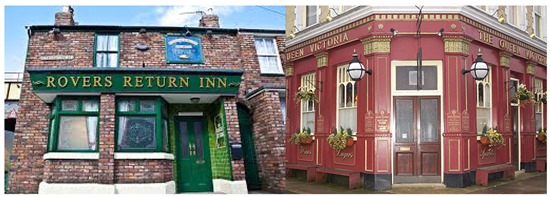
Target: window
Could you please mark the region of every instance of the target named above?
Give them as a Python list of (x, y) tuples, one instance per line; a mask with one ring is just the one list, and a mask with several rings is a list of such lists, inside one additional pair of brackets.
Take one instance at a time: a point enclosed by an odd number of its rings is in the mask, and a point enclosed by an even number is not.
[[(304, 128), (311, 128), (311, 132), (312, 136), (315, 131), (315, 105), (314, 101), (308, 101), (302, 100), (301, 103), (302, 110), (301, 111), (301, 130)], [(315, 73), (310, 73), (312, 74), (306, 74), (301, 77), (301, 89), (307, 88), (305, 89), (315, 92), (315, 88), (314, 84), (316, 83), (316, 77)]]
[(308, 27), (317, 23), (318, 21), (318, 6), (306, 6), (306, 27)]
[(517, 6), (508, 6), (507, 8), (508, 12), (507, 19), (509, 24), (516, 26), (518, 25), (517, 21), (518, 15), (517, 10)]
[(133, 98), (123, 97), (117, 99), (117, 151), (147, 151), (168, 152), (168, 129), (166, 107), (163, 99), (154, 97), (147, 97)]
[(534, 82), (535, 82), (534, 93), (536, 101), (535, 106), (535, 113), (536, 125), (535, 129), (538, 131), (539, 129), (544, 127), (542, 120), (543, 120), (543, 105), (541, 101), (540, 103), (540, 98), (542, 97), (543, 89), (543, 85), (542, 80), (538, 79), (535, 79)]
[(48, 143), (48, 150), (52, 152), (55, 151), (61, 152), (68, 151), (88, 152), (97, 151), (98, 144), (97, 141), (98, 131), (99, 103), (99, 99), (94, 97), (59, 97), (54, 101), (50, 118), (50, 135)]
[[(286, 124), (286, 96), (282, 95), (279, 98), (280, 104), (283, 120), (283, 124), (287, 125)], [(281, 92), (280, 94), (282, 94)]]
[(97, 34), (95, 39), (95, 67), (117, 67), (118, 65), (119, 57), (118, 59), (119, 53), (119, 36), (110, 34)]
[[(345, 129), (349, 128), (353, 131), (353, 135), (355, 135), (357, 131), (357, 86), (355, 82), (349, 76), (347, 72), (347, 65), (337, 67), (337, 81), (336, 85), (337, 89), (337, 106), (338, 112), (337, 117), (337, 126)], [(336, 128), (339, 130), (341, 128)]]
[(255, 41), (256, 52), (257, 52), (259, 62), (262, 75), (263, 74), (284, 74), (280, 61), (276, 40), (273, 38), (256, 38)]
[(511, 78), (510, 81), (510, 88), (509, 97), (511, 101), (511, 105), (513, 106), (517, 106), (519, 105), (519, 101), (518, 100), (514, 98), (516, 93), (518, 89), (519, 81), (518, 79)]
[(491, 77), (491, 73), (489, 72), (486, 78), (482, 80), (476, 81), (477, 99), (477, 126), (477, 130), (478, 134), (481, 134), (484, 126), (487, 126), (487, 128), (491, 128)]
[(542, 30), (542, 10), (541, 6), (534, 6), (534, 10), (533, 8), (534, 14), (534, 22), (533, 20), (534, 26), (534, 32), (537, 37), (541, 38)]

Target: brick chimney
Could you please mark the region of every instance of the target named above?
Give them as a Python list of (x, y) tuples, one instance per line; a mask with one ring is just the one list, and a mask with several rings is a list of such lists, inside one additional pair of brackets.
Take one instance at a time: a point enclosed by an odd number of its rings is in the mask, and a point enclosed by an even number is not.
[(75, 22), (73, 16), (74, 11), (72, 7), (70, 6), (63, 6), (63, 8), (61, 12), (57, 12), (55, 15), (55, 24), (53, 25), (75, 25)]
[(202, 16), (199, 22), (199, 27), (220, 28), (219, 21), (219, 17), (212, 12), (212, 8), (208, 9), (208, 11), (209, 12), (203, 15)]

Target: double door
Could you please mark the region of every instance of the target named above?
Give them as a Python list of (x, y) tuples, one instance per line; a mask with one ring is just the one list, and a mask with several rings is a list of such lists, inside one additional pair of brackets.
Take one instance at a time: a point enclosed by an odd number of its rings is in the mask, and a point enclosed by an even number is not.
[(439, 97), (395, 97), (394, 100), (395, 139), (394, 150), (394, 183), (441, 183), (441, 156), (440, 151), (441, 147), (440, 130), (440, 101)]

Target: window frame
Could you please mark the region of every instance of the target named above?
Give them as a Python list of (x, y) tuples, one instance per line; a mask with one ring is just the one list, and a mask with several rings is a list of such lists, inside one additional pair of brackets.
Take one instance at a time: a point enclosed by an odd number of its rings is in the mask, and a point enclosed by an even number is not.
[[(536, 119), (536, 115), (539, 114), (540, 114), (541, 118), (540, 125), (536, 125), (536, 127), (535, 128), (538, 133), (538, 128), (544, 128), (544, 104), (541, 102), (540, 101), (541, 96), (544, 91), (543, 80), (538, 78), (534, 78), (534, 83), (533, 92), (535, 96), (536, 102), (534, 107), (535, 117), (535, 121)], [(539, 88), (538, 85), (538, 84), (540, 84)]]
[[(316, 105), (314, 101), (302, 102), (304, 101), (302, 99), (300, 102), (300, 126), (299, 130), (301, 131), (308, 125), (304, 125), (304, 114), (307, 113), (312, 113), (314, 114), (313, 123), (313, 128), (309, 128), (311, 129), (311, 135), (315, 135), (316, 119), (315, 109)], [(312, 72), (305, 74), (301, 75), (301, 82), (300, 87), (303, 88), (307, 88), (313, 90), (314, 93), (316, 90), (315, 86), (312, 84), (315, 84), (316, 78), (316, 72)], [(305, 110), (304, 112), (304, 105), (308, 105), (309, 103), (310, 102), (312, 103), (312, 110)], [(309, 81), (312, 83), (305, 83), (308, 77), (309, 79), (314, 81)]]
[[(48, 132), (47, 152), (90, 152), (94, 153), (99, 152), (99, 133), (100, 118), (99, 116), (101, 108), (101, 103), (99, 97), (95, 96), (91, 97), (87, 96), (57, 96), (52, 104), (52, 107), (50, 112)], [(58, 143), (60, 124), (60, 120), (62, 116), (97, 116), (96, 136), (96, 150), (58, 150)], [(82, 110), (82, 101), (92, 100), (97, 101), (98, 107), (98, 111), (94, 112), (90, 112)], [(62, 111), (61, 103), (65, 100), (77, 100), (77, 107), (76, 111)]]
[[(536, 6), (533, 6), (533, 20), (534, 32), (536, 37), (541, 38), (542, 32), (543, 21), (542, 17), (542, 13), (543, 7), (540, 5)], [(540, 12), (538, 12), (537, 8), (541, 9), (540, 10)], [(538, 19), (537, 17), (538, 15)]]
[(305, 29), (309, 27), (313, 26), (319, 23), (320, 21), (319, 17), (320, 15), (319, 5), (315, 5), (315, 14), (316, 22), (311, 24), (308, 24), (308, 5), (306, 5), (304, 11), (304, 16), (305, 16), (303, 20), (304, 28)]
[[(157, 152), (170, 153), (170, 149), (169, 130), (170, 125), (168, 116), (167, 109), (162, 109), (167, 107), (167, 102), (163, 98), (159, 97), (147, 96), (134, 97), (126, 96), (116, 97), (115, 106), (115, 152)], [(119, 126), (120, 122), (118, 118), (122, 116), (131, 117), (146, 117), (154, 116), (155, 120), (155, 148), (126, 148), (119, 150), (119, 146), (118, 142), (119, 136)], [(155, 111), (150, 111), (142, 112), (140, 108), (140, 102), (143, 101), (151, 101), (151, 100), (155, 102)], [(119, 103), (122, 101), (129, 101), (134, 102), (134, 109), (131, 111), (123, 112), (119, 111)], [(168, 122), (167, 123), (166, 128), (168, 132), (166, 134), (164, 131), (164, 121)], [(164, 141), (166, 137), (166, 146), (164, 146)]]
[[(93, 67), (98, 68), (116, 68), (120, 67), (120, 50), (121, 46), (120, 33), (112, 33), (100, 32), (96, 32), (94, 36), (93, 55)], [(117, 56), (117, 65), (113, 67), (98, 67), (97, 62), (97, 55), (98, 53), (102, 53), (111, 54), (116, 52), (112, 51), (98, 51), (97, 48), (97, 41), (99, 36), (117, 36), (118, 42), (117, 52), (116, 50)]]
[[(338, 132), (340, 129), (341, 125), (339, 121), (340, 115), (340, 110), (355, 109), (356, 111), (355, 124), (356, 122), (355, 129), (352, 130), (352, 136), (354, 136), (354, 140), (357, 133), (357, 115), (358, 96), (356, 93), (352, 97), (355, 101), (355, 97), (357, 97), (357, 100), (354, 102), (352, 102), (351, 107), (347, 107), (347, 103), (345, 101), (344, 103), (344, 107), (340, 107), (340, 99), (341, 97), (339, 89), (340, 85), (344, 85), (344, 92), (347, 92), (347, 86), (350, 82), (352, 85), (352, 93), (354, 93), (354, 91), (357, 87), (358, 83), (357, 82), (352, 80), (347, 71), (348, 64), (344, 64), (336, 67), (336, 121), (336, 125)], [(348, 128), (343, 127), (344, 131)], [(344, 75), (344, 79), (340, 78)], [(347, 93), (345, 95), (347, 99)], [(358, 94), (358, 90), (357, 88), (357, 92)]]
[[(492, 110), (493, 110), (492, 106), (493, 104), (492, 100), (493, 96), (492, 77), (492, 73), (488, 72), (487, 76), (482, 80), (475, 80), (476, 86), (475, 85), (476, 95), (476, 131), (477, 135), (482, 135), (482, 128), (481, 131), (478, 131), (477, 126), (477, 122), (478, 116), (477, 109), (482, 109), (487, 110), (489, 111), (489, 115), (487, 119), (487, 129), (492, 128), (492, 121), (493, 115)], [(479, 84), (482, 84), (483, 86), (484, 93), (483, 98), (483, 106), (479, 106)], [(485, 95), (486, 89), (486, 85), (490, 86), (489, 87), (489, 92), (490, 94), (488, 99), (486, 93)], [(487, 107), (486, 104), (485, 106), (487, 100), (489, 102)]]
[[(272, 39), (275, 49), (275, 54), (261, 54), (258, 52), (258, 48), (255, 44), (256, 55), (257, 61), (258, 59), (258, 64), (260, 68), (260, 74), (263, 75), (284, 75), (284, 70), (283, 70), (280, 56), (276, 38), (272, 37), (267, 37), (257, 36), (259, 37), (254, 37), (254, 43), (256, 43), (256, 40), (259, 39), (267, 40), (268, 39)], [(280, 71), (276, 72), (266, 72), (262, 71), (262, 66), (260, 61), (260, 57), (276, 57), (277, 61), (278, 69)]]

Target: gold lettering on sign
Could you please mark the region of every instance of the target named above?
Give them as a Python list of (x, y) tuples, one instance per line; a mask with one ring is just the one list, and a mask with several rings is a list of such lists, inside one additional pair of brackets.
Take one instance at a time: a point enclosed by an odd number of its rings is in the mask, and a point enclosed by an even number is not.
[(105, 76), (105, 87), (112, 87), (112, 77), (111, 76), (107, 76), (106, 78)]
[(124, 80), (123, 87), (132, 87), (131, 81), (131, 77), (125, 76), (123, 78)]
[(60, 77), (58, 80), (58, 85), (63, 88), (67, 86), (68, 82), (68, 79), (67, 78), (63, 76), (64, 77)]
[(312, 152), (310, 150), (306, 150), (303, 146), (300, 146), (300, 154), (305, 155), (312, 155)]
[(303, 56), (304, 54), (304, 50), (305, 49), (301, 48), (300, 49), (292, 51), (290, 51), (290, 52), (286, 54), (287, 60), (298, 58)]
[(546, 148), (546, 144), (544, 143), (540, 143), (537, 147), (537, 149), (538, 151), (543, 150), (547, 149)]
[(493, 44), (493, 37), (492, 35), (487, 33), (480, 30), (479, 33), (479, 39), (484, 42), (491, 45)]
[(514, 44), (503, 39), (502, 38), (499, 42), (499, 46), (503, 49), (504, 49), (518, 55), (520, 55), (520, 51), (518, 46)]
[(342, 158), (344, 160), (347, 158), (351, 158), (353, 157), (353, 153), (342, 153), (341, 151), (337, 151), (337, 155), (335, 156)]
[(152, 76), (148, 76), (144, 78), (148, 81), (147, 83), (147, 87), (150, 88), (152, 87), (152, 83), (153, 77)]
[(184, 87), (181, 85), (185, 85), (185, 87), (189, 87), (189, 83), (188, 85), (189, 81), (189, 77), (184, 78), (180, 77), (180, 86), (178, 87)]
[(526, 49), (525, 52), (526, 50), (526, 56), (527, 58), (538, 62), (542, 64), (546, 64), (547, 58), (539, 54), (532, 51)]
[(139, 77), (135, 77), (135, 87), (143, 87), (143, 77), (137, 76)]
[[(163, 87), (165, 86), (166, 82), (166, 77), (162, 77), (162, 80), (160, 80), (160, 77), (156, 77), (157, 85), (157, 86), (162, 88)], [(162, 81), (162, 86), (161, 84)]]
[(47, 80), (47, 87), (56, 87), (54, 82), (55, 78), (53, 77), (49, 77), (48, 75)]
[(98, 76), (94, 76), (93, 79), (93, 87), (102, 87), (101, 82), (101, 77)]
[(480, 152), (480, 156), (482, 160), (487, 157), (492, 156), (496, 155), (495, 154), (492, 148), (483, 148), (481, 154)]
[(80, 77), (76, 77), (76, 78), (72, 76), (70, 77), (73, 84), (73, 87), (77, 87), (78, 83), (79, 83)]
[(176, 78), (172, 77), (169, 77), (169, 86), (167, 87), (177, 87), (176, 84)]

